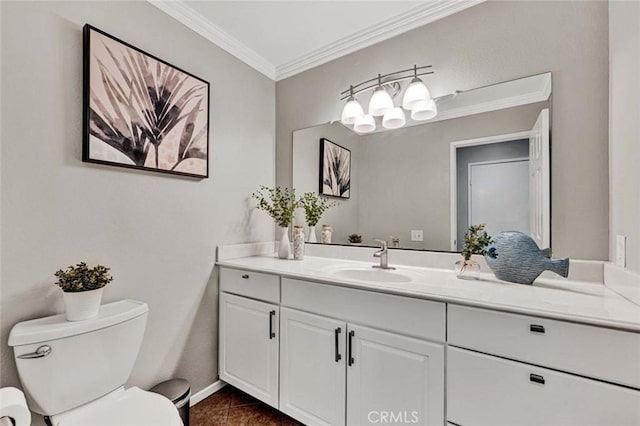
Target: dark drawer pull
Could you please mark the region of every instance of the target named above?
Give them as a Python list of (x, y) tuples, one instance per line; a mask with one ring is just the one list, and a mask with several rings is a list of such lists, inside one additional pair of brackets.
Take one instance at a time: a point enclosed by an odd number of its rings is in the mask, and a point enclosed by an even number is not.
[(536, 333), (544, 334), (545, 332), (545, 327), (541, 325), (533, 324), (531, 324), (530, 327), (530, 331)]
[(273, 319), (275, 316), (276, 312), (277, 311), (273, 310), (269, 312), (269, 339), (271, 339), (275, 338), (276, 335), (274, 331), (273, 330)]
[(543, 376), (536, 374), (531, 373), (530, 376), (530, 381), (535, 383), (544, 384), (545, 384), (545, 380)]
[(353, 356), (352, 342), (354, 335), (355, 337), (355, 333), (354, 331), (350, 331), (348, 335), (348, 366), (350, 366), (354, 364), (355, 360)]
[(339, 336), (341, 332), (341, 328), (339, 327), (334, 330), (335, 342), (335, 362), (339, 362), (342, 358), (341, 354), (339, 352)]
[(245, 274), (241, 276), (243, 277), (241, 278), (245, 279), (249, 279), (249, 275), (247, 274)]

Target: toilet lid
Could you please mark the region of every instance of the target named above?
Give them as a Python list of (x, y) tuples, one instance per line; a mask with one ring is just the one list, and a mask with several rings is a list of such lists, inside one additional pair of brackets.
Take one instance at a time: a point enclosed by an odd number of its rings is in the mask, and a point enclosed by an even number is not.
[(86, 405), (52, 417), (52, 423), (57, 426), (184, 426), (177, 410), (172, 402), (161, 395), (145, 391), (135, 387), (124, 390), (119, 390)]

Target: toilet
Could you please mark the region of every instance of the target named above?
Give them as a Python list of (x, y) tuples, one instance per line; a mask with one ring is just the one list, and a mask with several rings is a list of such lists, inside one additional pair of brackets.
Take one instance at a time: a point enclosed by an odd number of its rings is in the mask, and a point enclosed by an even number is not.
[(44, 417), (51, 426), (183, 426), (178, 411), (170, 400), (158, 394), (149, 392), (136, 387), (124, 388), (138, 354), (143, 339), (149, 307), (141, 301), (123, 300), (101, 306), (98, 316), (90, 320), (71, 322), (62, 314), (18, 323), (11, 330), (8, 343), (13, 349), (19, 375), (29, 408)]

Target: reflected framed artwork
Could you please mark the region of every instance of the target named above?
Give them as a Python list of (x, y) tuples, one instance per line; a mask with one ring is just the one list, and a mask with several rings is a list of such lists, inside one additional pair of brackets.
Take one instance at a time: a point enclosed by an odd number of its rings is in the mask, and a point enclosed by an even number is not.
[(325, 138), (320, 138), (320, 145), (319, 189), (319, 194), (323, 195), (347, 199), (350, 198), (351, 170), (351, 151)]
[(208, 178), (210, 84), (205, 81), (131, 45), (87, 24), (83, 29), (84, 78), (83, 97), (83, 162), (89, 162), (201, 178)]

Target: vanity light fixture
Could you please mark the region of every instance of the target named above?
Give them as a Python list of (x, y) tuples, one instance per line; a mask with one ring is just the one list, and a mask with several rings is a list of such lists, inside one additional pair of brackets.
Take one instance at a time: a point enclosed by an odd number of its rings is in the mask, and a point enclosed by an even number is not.
[[(415, 65), (411, 68), (383, 75), (379, 74), (373, 78), (351, 86), (341, 93), (341, 100), (347, 101), (342, 110), (341, 123), (352, 127), (357, 133), (369, 133), (375, 131), (377, 122), (387, 129), (397, 129), (407, 124), (403, 108), (411, 111), (411, 120), (418, 121), (432, 119), (437, 115), (437, 106), (424, 82), (419, 77), (434, 73), (431, 65), (419, 66)], [(367, 115), (355, 96), (366, 91), (373, 91), (369, 104)], [(410, 80), (402, 99), (402, 108), (394, 105), (393, 99), (401, 90), (400, 82)], [(383, 117), (378, 122), (375, 117)]]
[(376, 116), (384, 116), (386, 113), (394, 108), (393, 100), (389, 94), (382, 85), (381, 80), (381, 76), (382, 75), (378, 74), (378, 85), (375, 89), (369, 103), (369, 114)]
[(390, 110), (384, 115), (382, 123), (384, 128), (391, 129), (396, 129), (404, 126), (406, 122), (405, 117), (404, 111), (399, 107), (395, 107)]
[(413, 111), (415, 107), (418, 103), (431, 100), (431, 96), (429, 91), (427, 87), (417, 75), (417, 66), (414, 66), (414, 77), (411, 81), (405, 92), (403, 99), (402, 108)]
[(343, 109), (342, 113), (341, 122), (347, 125), (351, 125), (355, 124), (356, 120), (364, 115), (363, 108), (353, 95), (353, 85), (350, 88), (350, 96), (347, 101)]
[(412, 120), (419, 121), (428, 120), (434, 118), (437, 114), (437, 107), (435, 101), (432, 99), (427, 100), (422, 100), (414, 103), (413, 108), (411, 112), (411, 116)]
[(369, 114), (357, 118), (354, 125), (354, 130), (359, 133), (368, 133), (372, 132), (376, 129), (376, 125), (375, 120), (373, 116)]

